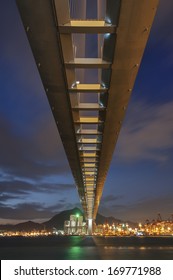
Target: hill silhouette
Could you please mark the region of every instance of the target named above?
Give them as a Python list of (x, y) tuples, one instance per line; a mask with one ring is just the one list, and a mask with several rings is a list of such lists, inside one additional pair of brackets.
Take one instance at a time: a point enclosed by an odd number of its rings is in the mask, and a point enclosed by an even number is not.
[(79, 208), (75, 207), (75, 208), (68, 210), (63, 211), (58, 214), (57, 214), (51, 218), (51, 219), (46, 222), (43, 223), (47, 229), (52, 229), (54, 227), (58, 229), (63, 229), (64, 227), (64, 222), (65, 220), (69, 220), (70, 219), (70, 215), (75, 215), (80, 214), (78, 215), (83, 215), (83, 213)]
[[(25, 222), (14, 225), (0, 225), (0, 230), (22, 231), (28, 231), (48, 229), (51, 230), (54, 228), (59, 229), (64, 229), (64, 221), (70, 219), (70, 215), (76, 215), (78, 214), (83, 216), (83, 212), (79, 208), (75, 207), (75, 208), (63, 211), (59, 213), (54, 216), (49, 220), (43, 223), (37, 223), (30, 221)], [(110, 224), (115, 223), (115, 224), (124, 223), (124, 221), (117, 219), (113, 217), (106, 217), (98, 213), (96, 219), (96, 224), (102, 224), (106, 223)], [(125, 221), (128, 222), (130, 226), (136, 226), (136, 223)]]

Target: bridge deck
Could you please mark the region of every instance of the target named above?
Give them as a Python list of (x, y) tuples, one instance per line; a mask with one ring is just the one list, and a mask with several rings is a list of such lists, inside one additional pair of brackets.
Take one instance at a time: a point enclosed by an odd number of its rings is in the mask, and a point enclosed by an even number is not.
[[(78, 20), (74, 21), (70, 17), (69, 4), (69, 0), (56, 0), (52, 1), (44, 0), (40, 1), (30, 0), (17, 0), (18, 5), (24, 25), (43, 84), (47, 96), (57, 125), (76, 184), (84, 211), (87, 219), (95, 219), (101, 199), (103, 188), (118, 136), (133, 87), (136, 78), (158, 4), (158, 0), (147, 0), (143, 1), (135, 0), (107, 1), (105, 18), (109, 19), (109, 24), (104, 21), (82, 21)], [(102, 57), (92, 58), (83, 57), (79, 58), (74, 55), (73, 33), (104, 33), (103, 40)], [(82, 83), (76, 79), (76, 68), (91, 69), (96, 68), (100, 72), (98, 83)], [(97, 97), (98, 103), (81, 100), (92, 94)]]

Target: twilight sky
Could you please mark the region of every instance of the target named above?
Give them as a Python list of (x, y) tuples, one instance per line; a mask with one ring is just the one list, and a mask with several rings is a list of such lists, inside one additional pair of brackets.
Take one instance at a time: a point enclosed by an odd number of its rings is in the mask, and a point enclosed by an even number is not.
[[(15, 0), (5, 0), (0, 3), (0, 223), (14, 223), (25, 220), (44, 221), (60, 211), (80, 205), (76, 188), (47, 99), (19, 16)], [(135, 221), (143, 221), (155, 218), (159, 212), (165, 219), (170, 217), (173, 212), (173, 19), (172, 15), (173, 9), (173, 0), (161, 0), (141, 65), (128, 109), (118, 141), (105, 185), (99, 212), (104, 215), (111, 215), (120, 219)]]

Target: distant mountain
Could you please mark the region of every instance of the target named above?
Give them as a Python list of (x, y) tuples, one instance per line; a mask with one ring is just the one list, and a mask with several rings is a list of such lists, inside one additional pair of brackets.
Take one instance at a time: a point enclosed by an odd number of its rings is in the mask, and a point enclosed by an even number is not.
[(96, 224), (102, 224), (106, 223), (111, 224), (116, 223), (114, 224), (121, 223), (123, 222), (119, 219), (115, 219), (114, 217), (106, 217), (98, 213), (96, 217)]
[(15, 225), (0, 225), (0, 230), (16, 231), (25, 231), (40, 230), (44, 229), (44, 225), (40, 224), (41, 223), (36, 223), (31, 221), (27, 221), (27, 222), (20, 223)]
[(131, 227), (136, 227), (137, 225), (137, 223), (129, 221), (125, 220), (127, 221), (125, 221), (118, 219), (115, 218), (111, 216), (112, 217), (106, 217), (98, 213), (96, 217), (96, 224), (99, 225), (97, 224), (102, 224), (106, 223), (110, 224), (110, 225), (114, 223), (115, 225), (117, 224), (126, 223)]
[(0, 226), (0, 230), (11, 230), (12, 229), (14, 225), (10, 224), (3, 224), (1, 225)]
[(57, 214), (51, 218), (51, 219), (46, 222), (43, 223), (43, 224), (46, 228), (47, 229), (52, 229), (54, 227), (58, 229), (63, 229), (64, 227), (64, 222), (65, 220), (69, 220), (70, 219), (70, 215), (75, 215), (80, 214), (78, 215), (83, 215), (83, 213), (80, 209), (76, 207), (77, 208), (75, 208), (68, 210), (63, 211), (58, 214)]
[[(51, 229), (54, 227), (58, 229), (63, 229), (64, 227), (64, 221), (70, 219), (70, 215), (77, 215), (75, 214), (83, 215), (83, 212), (78, 208), (74, 208), (70, 210), (68, 210), (61, 212), (53, 217), (48, 221), (43, 223), (47, 229)], [(111, 224), (127, 223), (131, 226), (135, 226), (138, 224), (131, 222), (127, 221), (123, 221), (119, 219), (117, 219), (113, 217), (106, 217), (98, 213), (96, 219), (96, 224), (102, 224), (106, 223)]]
[[(70, 219), (70, 215), (75, 215), (79, 214), (80, 216), (84, 214), (83, 213), (78, 207), (72, 209), (63, 211), (59, 213), (54, 216), (49, 220), (43, 223), (37, 223), (30, 221), (25, 222), (14, 225), (0, 225), (0, 230), (22, 231), (42, 230), (45, 229), (54, 229), (52, 228), (63, 229), (64, 227), (64, 221)], [(106, 217), (98, 213), (96, 219), (96, 224), (102, 224), (106, 223), (111, 224), (116, 223), (114, 224), (125, 223), (127, 222), (130, 226), (135, 226), (138, 224), (131, 222), (125, 221), (119, 220), (121, 219), (116, 219), (113, 217)]]
[(14, 231), (25, 231), (23, 230), (27, 231), (38, 230), (42, 230), (44, 229), (44, 225), (40, 224), (41, 223), (37, 223), (30, 221), (26, 222), (25, 222), (14, 225), (13, 228)]

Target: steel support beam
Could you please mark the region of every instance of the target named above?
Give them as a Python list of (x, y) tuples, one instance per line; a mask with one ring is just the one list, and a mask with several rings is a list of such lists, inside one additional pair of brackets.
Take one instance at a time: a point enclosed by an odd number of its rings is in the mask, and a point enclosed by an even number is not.
[[(88, 221), (88, 233), (92, 234), (92, 222), (96, 217), (102, 194), (103, 188), (121, 126), (142, 58), (156, 11), (157, 10), (158, 0), (147, 0), (143, 1), (135, 0), (106, 0), (106, 9), (105, 20), (74, 20), (70, 18), (69, 0), (17, 0), (18, 5), (22, 19), (45, 90), (51, 108), (60, 134), (78, 191), (81, 203), (84, 210), (85, 216)], [(83, 57), (79, 58), (75, 56), (72, 33), (83, 33), (87, 34), (91, 33), (104, 34), (103, 39), (103, 48), (97, 53), (102, 53), (102, 57), (92, 58)], [(81, 71), (95, 68), (99, 70), (101, 74), (97, 84), (82, 83), (76, 79), (76, 71), (79, 67)], [(81, 94), (88, 96), (91, 94), (98, 96), (98, 102), (90, 101), (85, 102), (81, 101)], [(99, 40), (98, 47), (102, 43), (98, 35)]]

